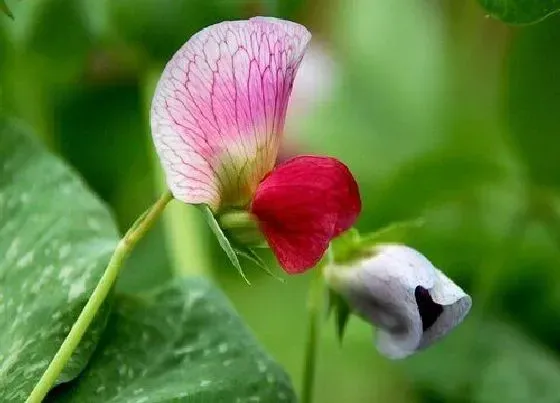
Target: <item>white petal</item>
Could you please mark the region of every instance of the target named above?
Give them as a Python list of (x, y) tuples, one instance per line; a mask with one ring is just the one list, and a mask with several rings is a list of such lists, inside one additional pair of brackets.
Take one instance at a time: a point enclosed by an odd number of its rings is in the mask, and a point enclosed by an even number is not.
[(436, 269), (437, 280), (434, 286), (430, 291), (433, 301), (443, 306), (443, 312), (429, 329), (424, 332), (419, 348), (425, 348), (445, 335), (457, 325), (461, 323), (470, 310), (472, 303), (471, 297), (455, 284), (447, 277), (440, 270)]
[[(421, 341), (422, 333), (422, 321), (418, 310), (414, 293), (417, 286), (421, 286), (427, 289), (432, 288), (435, 280), (433, 269), (429, 261), (413, 249), (399, 245), (386, 245), (378, 249), (378, 254), (364, 264), (365, 270), (359, 275), (369, 289), (370, 300), (375, 301), (377, 306), (382, 307), (377, 314), (373, 308), (370, 312), (370, 318), (383, 315), (384, 321), (373, 321), (377, 326), (377, 347), (381, 353), (391, 358), (402, 358), (414, 352)], [(395, 324), (389, 327), (391, 321)]]

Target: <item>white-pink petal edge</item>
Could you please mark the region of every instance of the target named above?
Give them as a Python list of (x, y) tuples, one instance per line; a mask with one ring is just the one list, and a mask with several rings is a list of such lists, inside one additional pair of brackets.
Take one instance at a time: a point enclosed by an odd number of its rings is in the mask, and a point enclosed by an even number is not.
[(165, 172), (167, 183), (175, 198), (190, 204), (206, 203), (215, 211), (224, 205), (233, 205), (247, 203), (261, 180), (274, 166), (283, 129), (286, 111), (295, 75), (311, 37), (307, 29), (297, 23), (266, 17), (257, 17), (246, 21), (223, 22), (206, 28), (194, 35), (169, 61), (157, 85), (151, 108), (151, 126), (154, 143)]

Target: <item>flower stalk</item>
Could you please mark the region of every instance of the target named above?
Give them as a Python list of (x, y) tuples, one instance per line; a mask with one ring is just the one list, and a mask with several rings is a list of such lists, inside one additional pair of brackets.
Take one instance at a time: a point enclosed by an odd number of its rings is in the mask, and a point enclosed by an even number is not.
[(307, 307), (308, 313), (308, 317), (307, 338), (305, 346), (303, 376), (301, 398), (301, 403), (311, 403), (313, 399), (317, 357), (317, 352), (319, 344), (320, 334), (320, 321), (322, 314), (324, 290), (324, 284), (322, 270), (323, 263), (321, 261), (314, 271), (309, 290)]
[(70, 331), (37, 384), (27, 399), (25, 403), (40, 403), (49, 392), (79, 344), (83, 336), (111, 290), (126, 259), (130, 254), (137, 243), (152, 227), (161, 215), (167, 205), (173, 198), (170, 192), (166, 191), (151, 207), (136, 220), (118, 244), (112, 256), (104, 273)]

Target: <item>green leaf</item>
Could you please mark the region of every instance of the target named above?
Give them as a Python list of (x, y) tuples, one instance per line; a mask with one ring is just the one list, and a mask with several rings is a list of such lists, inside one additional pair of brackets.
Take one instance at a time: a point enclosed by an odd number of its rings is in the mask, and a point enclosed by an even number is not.
[[(102, 274), (118, 240), (118, 234), (108, 210), (86, 187), (76, 174), (57, 159), (46, 152), (22, 127), (10, 121), (0, 118), (0, 257), (0, 370), (0, 401), (17, 402), (25, 399), (56, 352)], [(99, 315), (58, 381), (71, 380), (83, 369), (95, 346), (107, 317), (105, 309)]]
[(295, 402), (296, 398), (289, 379), (285, 372), (262, 350), (222, 293), (203, 279), (187, 278), (176, 280), (164, 288), (140, 297), (118, 297), (104, 336), (88, 367), (78, 379), (51, 396), (56, 402), (108, 402), (112, 403), (137, 402)]
[(343, 297), (335, 291), (329, 287), (329, 295), (328, 302), (329, 306), (328, 310), (329, 314), (334, 311), (335, 324), (335, 328), (338, 339), (340, 343), (342, 343), (344, 335), (348, 322), (350, 318), (351, 310), (349, 305)]
[(209, 207), (203, 203), (202, 205), (198, 205), (198, 207), (202, 212), (210, 228), (216, 237), (219, 243), (222, 248), (226, 253), (231, 262), (238, 271), (245, 281), (250, 285), (249, 281), (245, 275), (243, 270), (241, 266), (235, 250), (231, 243), (224, 233)]
[(551, 15), (560, 11), (560, 0), (479, 0), (480, 4), (494, 17), (508, 23), (517, 24), (524, 24), (538, 22)]

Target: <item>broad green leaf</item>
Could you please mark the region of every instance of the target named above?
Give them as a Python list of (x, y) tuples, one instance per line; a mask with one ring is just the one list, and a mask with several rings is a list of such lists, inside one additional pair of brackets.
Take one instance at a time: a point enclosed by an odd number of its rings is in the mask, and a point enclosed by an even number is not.
[(185, 278), (176, 280), (166, 287), (142, 296), (132, 297), (117, 297), (104, 337), (85, 371), (77, 380), (53, 393), (52, 401), (84, 403), (95, 402), (117, 403), (132, 402), (156, 403), (177, 402), (296, 402), (289, 377), (261, 348), (221, 292), (205, 280), (196, 278)]
[(560, 0), (479, 0), (480, 4), (494, 17), (508, 23), (517, 24), (522, 24), (538, 22), (551, 15), (560, 11)]
[(239, 273), (248, 284), (251, 284), (245, 275), (240, 263), (236, 252), (234, 248), (229, 240), (221, 228), (218, 222), (210, 209), (207, 205), (200, 205), (198, 206), (210, 228), (216, 237), (220, 245), (232, 263)]
[[(118, 234), (108, 210), (86, 187), (78, 176), (56, 158), (50, 155), (20, 126), (10, 121), (0, 118), (0, 257), (0, 389), (0, 402), (19, 402), (25, 399), (56, 352), (101, 275), (118, 240)], [(84, 367), (95, 346), (107, 316), (102, 311), (59, 380), (66, 381), (75, 377)]]

